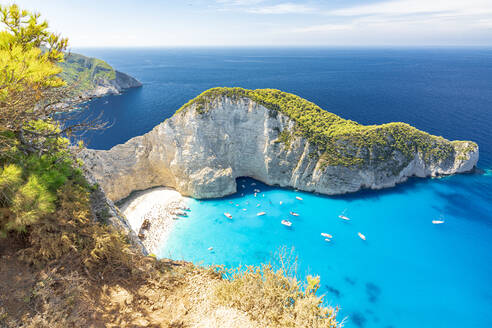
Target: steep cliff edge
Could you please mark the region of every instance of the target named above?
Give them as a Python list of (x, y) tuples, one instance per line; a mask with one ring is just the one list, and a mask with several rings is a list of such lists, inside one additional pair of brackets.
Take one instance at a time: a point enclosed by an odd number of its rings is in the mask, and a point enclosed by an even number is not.
[(236, 177), (248, 176), (269, 184), (332, 195), (354, 192), (364, 188), (379, 189), (393, 186), (411, 176), (423, 177), (459, 173), (472, 170), (478, 161), (478, 146), (470, 141), (451, 141), (425, 133), (403, 123), (364, 126), (323, 110), (314, 104), (297, 96), (272, 89), (247, 90), (238, 88), (213, 88), (187, 103), (171, 117), (146, 134), (132, 139), (107, 151), (87, 150), (81, 155), (86, 167), (111, 199), (115, 201), (128, 196), (131, 191), (157, 186), (173, 187), (184, 195), (200, 198), (220, 197), (236, 192)]
[(116, 70), (104, 61), (96, 58), (92, 58), (74, 53), (70, 53), (65, 56), (64, 60), (60, 65), (63, 70), (59, 76), (66, 81), (69, 87), (72, 87), (73, 96), (86, 100), (95, 97), (99, 97), (111, 94), (119, 94), (124, 90), (130, 88), (139, 87), (143, 85), (134, 78), (126, 74)]

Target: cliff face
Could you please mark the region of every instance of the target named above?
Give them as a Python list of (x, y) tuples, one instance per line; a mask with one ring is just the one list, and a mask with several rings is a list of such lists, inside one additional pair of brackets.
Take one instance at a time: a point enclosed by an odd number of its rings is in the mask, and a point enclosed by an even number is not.
[[(293, 119), (280, 110), (268, 108), (249, 97), (242, 96), (234, 97), (220, 94), (207, 98), (205, 111), (202, 102), (191, 102), (169, 119), (157, 126), (147, 134), (132, 139), (107, 151), (86, 150), (82, 155), (85, 165), (110, 198), (115, 201), (128, 196), (130, 192), (156, 186), (171, 186), (184, 195), (200, 198), (220, 197), (236, 192), (236, 178), (247, 176), (269, 184), (332, 195), (358, 191), (363, 188), (379, 189), (393, 186), (411, 176), (423, 177), (471, 171), (478, 161), (478, 147), (475, 143), (465, 141), (453, 142), (426, 134), (406, 125), (386, 129), (382, 126), (375, 126), (378, 132), (383, 129), (384, 141), (372, 142), (354, 136), (331, 137), (326, 139), (334, 142), (340, 155), (351, 160), (342, 162), (335, 158), (332, 150), (321, 149), (312, 137), (301, 131), (299, 120)], [(401, 140), (401, 128), (410, 129), (418, 138), (409, 135), (408, 140)], [(423, 140), (427, 148), (418, 147)], [(353, 126), (356, 122), (344, 121)], [(360, 129), (367, 127), (356, 125)], [(434, 149), (443, 150), (436, 153)]]
[(124, 73), (118, 71), (105, 62), (99, 59), (87, 57), (79, 54), (71, 53), (65, 56), (65, 61), (59, 64), (63, 70), (60, 76), (67, 82), (68, 86), (73, 88), (74, 97), (78, 97), (84, 100), (95, 97), (99, 97), (111, 94), (119, 94), (125, 89), (142, 86), (142, 84), (134, 78)]

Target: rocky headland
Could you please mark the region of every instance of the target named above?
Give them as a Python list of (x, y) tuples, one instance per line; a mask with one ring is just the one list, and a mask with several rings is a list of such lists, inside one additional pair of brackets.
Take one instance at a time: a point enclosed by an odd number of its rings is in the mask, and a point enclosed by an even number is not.
[(139, 87), (143, 85), (134, 78), (126, 74), (116, 70), (103, 60), (89, 57), (74, 53), (69, 53), (65, 55), (64, 61), (60, 63), (62, 70), (59, 76), (66, 81), (69, 89), (69, 102), (77, 102), (86, 101), (96, 97), (100, 97), (112, 94), (119, 94), (126, 89)]
[(172, 187), (183, 195), (198, 198), (209, 198), (220, 197), (237, 192), (236, 178), (245, 176), (253, 178), (268, 184), (331, 195), (355, 192), (364, 188), (377, 189), (392, 187), (412, 176), (423, 177), (460, 173), (472, 170), (477, 163), (479, 155), (477, 143), (469, 141), (452, 141), (426, 133), (404, 123), (393, 123), (365, 126), (325, 111), (316, 105), (295, 95), (271, 89), (247, 90), (239, 88), (215, 88), (207, 91), (183, 106), (171, 117), (146, 134), (132, 139), (107, 151), (97, 150), (86, 150), (81, 155), (87, 169), (113, 202), (126, 197), (134, 190), (143, 190), (156, 186)]

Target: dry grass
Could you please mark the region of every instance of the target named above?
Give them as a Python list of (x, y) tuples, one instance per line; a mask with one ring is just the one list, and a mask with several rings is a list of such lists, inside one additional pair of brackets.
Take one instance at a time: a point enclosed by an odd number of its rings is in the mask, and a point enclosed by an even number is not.
[(216, 285), (215, 296), (219, 304), (233, 307), (247, 313), (249, 317), (257, 321), (265, 327), (279, 327), (334, 328), (341, 327), (341, 324), (337, 323), (336, 316), (338, 309), (323, 306), (321, 297), (315, 295), (319, 285), (319, 277), (308, 276), (306, 282), (300, 282), (295, 277), (297, 259), (292, 256), (293, 252), (288, 252), (282, 248), (277, 255), (278, 264), (265, 264), (259, 267), (251, 266), (235, 269), (225, 273), (228, 278), (221, 281)]

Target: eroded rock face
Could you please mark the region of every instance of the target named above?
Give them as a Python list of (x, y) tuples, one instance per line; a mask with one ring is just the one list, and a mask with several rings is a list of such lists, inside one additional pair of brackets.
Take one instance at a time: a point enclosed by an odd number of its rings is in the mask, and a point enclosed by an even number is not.
[[(267, 184), (289, 187), (331, 195), (358, 191), (363, 188), (379, 189), (393, 186), (411, 176), (422, 177), (465, 172), (473, 169), (478, 160), (478, 148), (472, 141), (453, 144), (454, 152), (446, 158), (432, 162), (423, 160), (422, 154), (416, 152), (414, 158), (410, 161), (397, 151), (392, 152), (390, 159), (384, 162), (370, 161), (363, 165), (347, 167), (326, 165), (317, 154), (316, 148), (301, 136), (293, 135), (288, 145), (278, 139), (283, 130), (292, 131), (296, 123), (282, 113), (268, 109), (247, 98), (234, 99), (223, 97), (214, 101), (210, 109), (205, 112), (200, 111), (193, 105), (179, 112), (144, 135), (132, 139), (107, 151), (87, 150), (81, 155), (86, 167), (111, 199), (116, 201), (125, 197), (135, 190), (142, 190), (155, 186), (165, 186), (174, 188), (182, 194), (196, 198), (208, 198), (221, 197), (236, 192), (236, 178), (246, 176), (259, 180)], [(404, 167), (395, 172), (394, 167)]]
[(81, 96), (82, 98), (87, 99), (95, 97), (100, 97), (105, 96), (111, 94), (119, 94), (126, 89), (139, 87), (143, 86), (139, 81), (132, 77), (124, 73), (115, 70), (115, 79), (111, 80), (105, 79), (101, 79), (94, 81), (94, 88), (90, 90), (84, 91)]

